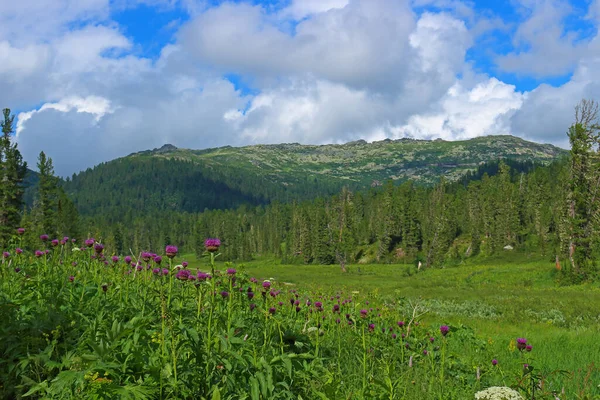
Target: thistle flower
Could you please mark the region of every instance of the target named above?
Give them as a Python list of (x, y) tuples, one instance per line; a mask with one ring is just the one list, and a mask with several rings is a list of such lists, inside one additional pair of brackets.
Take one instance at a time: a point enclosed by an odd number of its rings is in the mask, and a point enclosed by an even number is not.
[(198, 272), (197, 275), (197, 279), (203, 281), (204, 281), (210, 278), (210, 275), (206, 273), (202, 272)]
[(394, 332), (392, 335), (392, 339), (396, 339), (397, 337), (397, 336)]
[(45, 242), (49, 240), (49, 236), (46, 234), (42, 234), (41, 236), (40, 234), (40, 239), (41, 241)]
[(219, 294), (221, 294), (222, 298), (226, 298), (229, 297), (229, 293), (227, 291), (223, 291)]
[(165, 268), (163, 268), (162, 271), (163, 276), (165, 276), (169, 274), (169, 270)]
[(532, 345), (527, 345), (526, 347), (526, 351), (529, 352), (533, 351), (532, 350)]
[(23, 228), (18, 228), (17, 230), (17, 234), (19, 235), (23, 235), (25, 233), (25, 229)]
[(184, 280), (189, 280), (191, 274), (189, 270), (180, 270), (175, 274), (176, 279), (186, 281)]
[(103, 283), (101, 286), (102, 289), (104, 293), (106, 293), (108, 289), (108, 285), (107, 283)]
[(141, 255), (142, 260), (146, 262), (149, 262), (152, 257), (152, 253), (148, 252), (142, 252)]
[(183, 268), (186, 268), (188, 266), (188, 262), (187, 261), (183, 261), (181, 265), (182, 265)]
[(64, 236), (62, 240), (66, 242), (70, 239), (68, 238), (70, 237)]
[(335, 313), (339, 313), (340, 311), (340, 305), (338, 304), (334, 304), (333, 308), (333, 312)]
[(10, 257), (10, 253), (6, 251), (2, 253), (3, 257), (3, 258), (8, 259)]
[(368, 326), (369, 331), (372, 331), (370, 332), (374, 331), (375, 327), (375, 324), (371, 323)]
[(497, 359), (492, 359), (491, 363), (492, 363), (493, 366), (496, 366), (498, 363)]
[(256, 304), (255, 303), (251, 303), (249, 306), (249, 307), (251, 311), (255, 309), (256, 308)]
[(250, 291), (251, 292), (247, 292), (247, 296), (249, 300), (250, 300), (254, 298), (254, 293)]
[(233, 268), (228, 268), (226, 271), (227, 274), (231, 276), (236, 274), (237, 271)]
[(269, 281), (265, 281), (262, 283), (262, 287), (265, 289), (269, 289), (271, 285), (271, 282)]
[(301, 307), (297, 306), (295, 310), (297, 313), (301, 311)]
[(118, 263), (119, 261), (119, 257), (115, 255), (116, 256), (112, 256), (112, 258), (111, 258), (113, 262), (114, 263)]
[(38, 258), (42, 257), (45, 253), (43, 251), (37, 250), (35, 252), (35, 256)]
[(165, 252), (168, 258), (173, 258), (177, 255), (178, 251), (178, 249), (176, 246), (172, 245), (167, 245), (165, 249)]
[(15, 251), (16, 254), (18, 255), (23, 253), (23, 250), (20, 248), (16, 248)]
[(157, 256), (154, 257), (154, 261), (155, 263), (160, 265), (162, 261), (162, 257), (157, 255)]
[(76, 239), (74, 238), (72, 238), (71, 241), (71, 243), (74, 243), (72, 244), (76, 243)]
[(75, 278), (74, 276), (69, 276), (69, 282), (73, 282)]
[(402, 328), (405, 324), (405, 322), (403, 321), (398, 321), (397, 323), (398, 327)]
[(93, 238), (89, 238), (84, 241), (84, 244), (89, 248), (93, 246), (95, 242), (95, 239)]
[(131, 264), (132, 260), (132, 257), (130, 256), (126, 256), (124, 259), (124, 260), (127, 265)]
[(161, 273), (161, 272), (160, 268), (154, 268), (152, 271), (154, 275), (157, 275)]
[(14, 269), (15, 273), (19, 273), (21, 270), (21, 268), (17, 267)]
[(449, 330), (449, 327), (445, 325), (441, 325), (443, 326), (440, 326), (440, 332), (444, 337), (448, 334)]
[(425, 349), (424, 351), (423, 349), (423, 355), (427, 355), (428, 353), (429, 352)]
[(104, 248), (104, 246), (102, 244), (98, 243), (94, 246), (94, 249), (97, 254), (101, 254), (103, 252)]
[(209, 238), (205, 240), (205, 249), (209, 252), (213, 253), (219, 250), (220, 245), (221, 247), (221, 243), (220, 239), (214, 238)]
[(315, 301), (315, 306), (317, 309), (317, 310), (321, 311), (322, 309), (322, 302), (318, 301), (316, 303)]
[(517, 338), (517, 348), (521, 351), (522, 351), (527, 348), (526, 347), (527, 339), (523, 338)]
[(270, 307), (269, 310), (268, 310), (271, 315), (274, 315), (276, 312), (276, 308), (274, 307)]
[(367, 316), (368, 312), (366, 309), (361, 309), (360, 312), (361, 317), (364, 318)]

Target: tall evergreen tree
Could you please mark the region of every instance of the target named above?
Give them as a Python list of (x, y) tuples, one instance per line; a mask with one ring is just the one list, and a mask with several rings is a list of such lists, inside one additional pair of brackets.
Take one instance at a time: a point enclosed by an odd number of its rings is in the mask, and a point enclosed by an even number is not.
[(14, 131), (14, 115), (10, 115), (10, 109), (3, 109), (3, 120), (1, 124), (2, 130), (2, 136), (0, 139), (0, 243), (6, 241), (18, 226), (20, 221), (23, 202), (24, 189), (23, 184), (27, 169), (27, 164), (23, 160), (16, 143), (11, 140), (11, 135)]
[(52, 159), (46, 156), (43, 151), (39, 154), (37, 167), (39, 172), (39, 203), (40, 227), (44, 233), (51, 235), (57, 234), (58, 232), (56, 221), (57, 208), (58, 202), (58, 180), (54, 173)]
[(594, 232), (598, 230), (599, 215), (600, 181), (600, 158), (599, 149), (600, 139), (599, 108), (598, 103), (594, 101), (582, 100), (575, 109), (576, 113), (575, 123), (570, 127), (568, 135), (571, 146), (571, 160), (568, 199), (568, 220), (569, 232), (568, 255), (573, 276), (577, 279), (589, 279), (596, 271), (596, 262), (593, 256), (593, 242)]

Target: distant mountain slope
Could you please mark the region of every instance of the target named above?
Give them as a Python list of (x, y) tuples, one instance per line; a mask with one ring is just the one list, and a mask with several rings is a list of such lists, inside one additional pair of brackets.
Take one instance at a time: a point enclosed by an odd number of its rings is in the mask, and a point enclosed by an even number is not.
[(76, 175), (64, 185), (83, 214), (110, 213), (115, 219), (127, 213), (137, 213), (142, 210), (162, 210), (201, 211), (207, 208), (227, 208), (245, 204), (257, 205), (274, 200), (304, 199), (335, 193), (344, 185), (356, 189), (379, 185), (389, 179), (401, 182), (409, 179), (421, 184), (434, 184), (442, 175), (449, 180), (457, 180), (483, 163), (503, 159), (541, 164), (547, 164), (566, 154), (566, 150), (550, 145), (533, 143), (511, 136), (488, 136), (464, 141), (422, 140), (404, 139), (373, 142), (358, 141), (340, 145), (306, 145), (294, 144), (260, 145), (241, 147), (225, 147), (202, 150), (179, 149), (169, 144), (157, 149), (140, 152), (100, 165)]

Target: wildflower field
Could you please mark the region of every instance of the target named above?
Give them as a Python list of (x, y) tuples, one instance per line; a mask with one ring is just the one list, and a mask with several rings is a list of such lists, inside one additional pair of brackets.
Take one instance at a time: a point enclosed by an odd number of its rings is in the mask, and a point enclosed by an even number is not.
[(599, 336), (600, 292), (596, 286), (558, 287), (552, 281), (552, 268), (538, 260), (517, 263), (460, 266), (451, 269), (420, 271), (405, 265), (352, 266), (346, 275), (334, 267), (276, 265), (268, 260), (241, 265), (218, 262), (220, 240), (207, 239), (205, 257), (198, 260), (178, 254), (176, 246), (168, 246), (156, 254), (144, 251), (133, 255), (115, 255), (92, 237), (80, 244), (67, 238), (53, 240), (43, 235), (37, 249), (21, 250), (18, 235), (2, 255), (0, 274), (0, 398), (91, 399), (470, 399), (514, 398), (537, 399), (600, 399), (600, 351)]

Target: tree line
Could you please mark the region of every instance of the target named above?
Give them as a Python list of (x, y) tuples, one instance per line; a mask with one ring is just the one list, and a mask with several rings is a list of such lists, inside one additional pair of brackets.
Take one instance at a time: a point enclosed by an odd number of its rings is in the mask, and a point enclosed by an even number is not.
[[(336, 194), (317, 197), (311, 200), (273, 201), (267, 204), (263, 197), (251, 197), (246, 193), (232, 193), (229, 199), (221, 193), (225, 188), (210, 189), (213, 183), (205, 177), (198, 178), (206, 191), (203, 199), (188, 198), (195, 192), (193, 168), (171, 171), (174, 177), (165, 187), (160, 187), (160, 161), (148, 161), (141, 171), (130, 170), (128, 192), (113, 197), (121, 206), (118, 215), (78, 216), (76, 208), (65, 194), (53, 172), (52, 161), (42, 152), (38, 161), (39, 177), (38, 193), (31, 208), (22, 207), (24, 164), (15, 144), (11, 144), (12, 118), (6, 110), (3, 126), (2, 159), (2, 181), (11, 183), (2, 187), (2, 213), (0, 221), (4, 242), (17, 225), (29, 225), (34, 240), (38, 233), (73, 235), (83, 233), (100, 239), (119, 254), (160, 248), (167, 244), (176, 244), (184, 251), (202, 253), (205, 237), (221, 237), (223, 257), (228, 260), (248, 260), (257, 256), (279, 257), (284, 263), (339, 264), (344, 271), (349, 263), (413, 263), (424, 268), (436, 268), (454, 264), (468, 257), (485, 256), (513, 250), (539, 254), (554, 262), (565, 280), (574, 282), (597, 279), (600, 250), (600, 133), (597, 102), (583, 100), (576, 108), (575, 121), (568, 131), (571, 148), (570, 157), (545, 166), (507, 161), (491, 162), (458, 182), (448, 182), (442, 178), (434, 187), (419, 186), (410, 181), (397, 185), (392, 180), (379, 187), (359, 191), (344, 188)], [(79, 208), (98, 208), (92, 193), (79, 193)], [(223, 201), (227, 208), (193, 212), (196, 205)], [(149, 186), (145, 169), (157, 171)], [(90, 174), (96, 179), (120, 179), (115, 176)], [(142, 212), (132, 198), (149, 204)], [(170, 203), (194, 205), (180, 211)], [(110, 168), (132, 168), (125, 162)], [(151, 196), (152, 183), (156, 186), (157, 196)]]
[(23, 228), (25, 233), (21, 239), (22, 244), (33, 246), (40, 234), (47, 234), (55, 238), (60, 235), (77, 236), (79, 232), (79, 214), (74, 204), (67, 196), (62, 188), (59, 178), (55, 176), (52, 160), (42, 151), (39, 155), (37, 166), (39, 172), (35, 174), (36, 190), (32, 197), (32, 203), (30, 207), (26, 207), (27, 176), (31, 174), (18, 148), (17, 143), (13, 140), (15, 116), (11, 114), (10, 109), (4, 108), (2, 114), (3, 119), (1, 123), (2, 133), (0, 144), (0, 248), (8, 248), (8, 243), (15, 235), (18, 228)]

